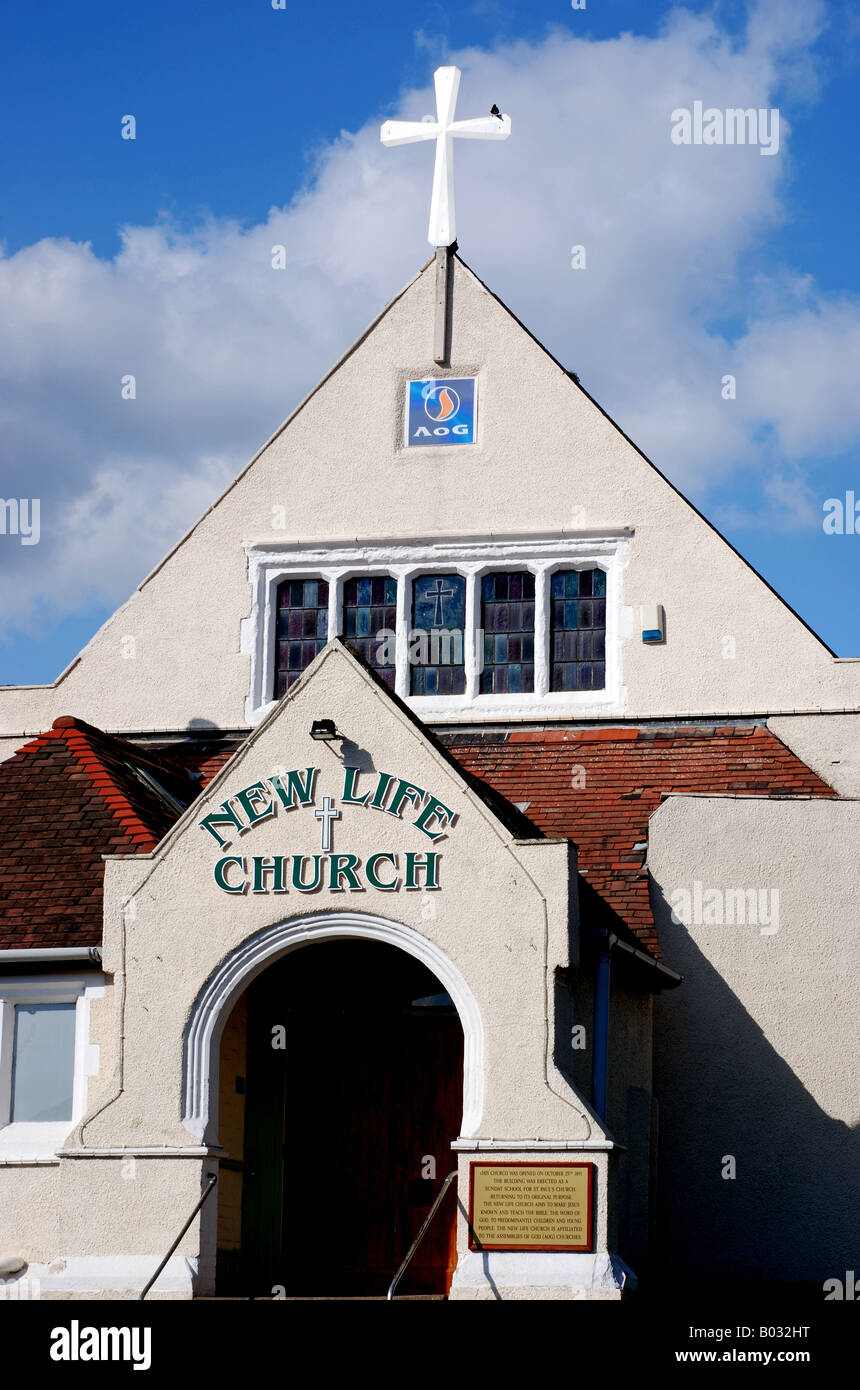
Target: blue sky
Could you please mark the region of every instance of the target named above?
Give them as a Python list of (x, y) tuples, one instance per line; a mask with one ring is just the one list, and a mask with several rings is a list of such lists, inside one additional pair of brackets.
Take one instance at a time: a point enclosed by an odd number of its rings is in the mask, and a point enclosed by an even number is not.
[[(42, 496), (42, 541), (30, 548), (0, 536), (0, 683), (49, 682), (429, 253), (424, 239), (431, 173), (426, 151), (379, 150), (378, 120), (428, 110), (433, 67), (450, 60), (464, 68), (460, 114), (482, 114), (490, 98), (512, 114), (515, 135), (505, 146), (458, 152), (458, 228), (463, 258), (571, 368), (614, 417), (839, 655), (860, 655), (860, 605), (856, 604), (860, 535), (824, 535), (823, 501), (860, 487), (860, 395), (856, 382), (860, 341), (858, 11), (840, 0), (668, 5), (589, 0), (584, 11), (544, 0), (516, 3), (271, 6), (270, 2), (72, 6), (7, 6), (2, 22), (0, 305), (6, 330), (0, 360), (5, 435), (2, 496)], [(780, 153), (671, 148), (667, 114), (696, 96), (712, 106), (778, 106), (784, 125)], [(291, 265), (274, 287), (264, 254), (274, 240), (288, 243)], [(135, 371), (142, 385), (131, 412), (117, 401), (120, 371)], [(571, 244), (588, 245), (588, 272), (570, 270)], [(722, 373), (737, 374), (737, 401), (720, 399)], [(135, 142), (118, 138), (126, 112), (138, 122)]]

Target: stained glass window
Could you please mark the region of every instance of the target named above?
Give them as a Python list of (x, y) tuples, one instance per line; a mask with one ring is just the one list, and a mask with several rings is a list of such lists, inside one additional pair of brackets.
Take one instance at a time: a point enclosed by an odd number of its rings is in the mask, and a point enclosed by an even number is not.
[(328, 634), (329, 585), (324, 579), (288, 579), (279, 585), (277, 596), (277, 663), (275, 683), (275, 698), (282, 696), (310, 664), (326, 643)]
[(384, 575), (376, 575), (353, 578), (345, 581), (343, 589), (343, 607), (344, 639), (381, 678), (393, 690), (395, 685), (395, 663), (394, 640), (396, 627), (397, 580)]
[(596, 569), (555, 572), (551, 577), (551, 632), (550, 645), (551, 691), (603, 689), (605, 684), (606, 572)]
[(534, 575), (528, 572), (499, 572), (483, 576), (482, 583), (483, 667), (480, 679), (480, 693), (532, 693), (534, 689), (534, 646), (535, 582)]
[(413, 695), (448, 695), (465, 693), (464, 643), (465, 639), (465, 578), (456, 574), (418, 576), (413, 583), (413, 610), (409, 649), (411, 677), (410, 688)]

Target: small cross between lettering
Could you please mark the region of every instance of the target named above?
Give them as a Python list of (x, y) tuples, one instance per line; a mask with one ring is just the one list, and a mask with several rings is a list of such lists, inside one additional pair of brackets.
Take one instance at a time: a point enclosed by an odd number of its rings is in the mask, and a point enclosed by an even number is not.
[(341, 818), (341, 813), (332, 808), (334, 804), (331, 798), (327, 795), (322, 797), (322, 807), (314, 812), (315, 819), (321, 822), (321, 848), (323, 852), (331, 852), (331, 821)]

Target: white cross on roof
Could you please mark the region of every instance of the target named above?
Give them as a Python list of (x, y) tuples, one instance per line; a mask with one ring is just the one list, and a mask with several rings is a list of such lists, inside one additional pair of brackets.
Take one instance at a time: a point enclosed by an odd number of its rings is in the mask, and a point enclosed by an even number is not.
[(511, 120), (507, 114), (491, 115), (465, 120), (453, 121), (461, 75), (457, 66), (439, 67), (434, 74), (437, 111), (437, 121), (389, 121), (382, 124), (380, 136), (383, 145), (390, 146), (436, 139), (436, 150), (428, 238), (432, 247), (450, 246), (456, 239), (453, 173), (453, 137), (500, 140), (507, 139), (511, 132)]

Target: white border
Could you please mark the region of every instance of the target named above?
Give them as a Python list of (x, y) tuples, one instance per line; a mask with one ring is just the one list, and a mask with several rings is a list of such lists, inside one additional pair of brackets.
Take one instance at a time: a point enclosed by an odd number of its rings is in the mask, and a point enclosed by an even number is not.
[(235, 1001), (257, 975), (278, 958), (309, 943), (350, 938), (374, 940), (394, 945), (423, 962), (438, 978), (453, 1000), (464, 1032), (464, 1079), (461, 1135), (476, 1135), (482, 1118), (484, 1054), (483, 1027), (478, 1005), (462, 974), (434, 943), (407, 926), (375, 916), (352, 912), (327, 912), (278, 923), (238, 946), (212, 974), (193, 1004), (184, 1040), (183, 1125), (205, 1143), (216, 1142), (218, 1115), (219, 1050), (221, 1033)]
[[(99, 1047), (89, 1043), (91, 1000), (105, 996), (105, 976), (89, 974), (85, 976), (46, 976), (10, 977), (0, 980), (0, 1165), (23, 1164), (54, 1160), (57, 1150), (85, 1113), (88, 1078), (99, 1071)], [(76, 1007), (75, 1025), (73, 1092), (73, 1112), (70, 1121), (39, 1123), (9, 1123), (14, 1010), (19, 1003), (74, 1003)]]
[[(624, 714), (626, 699), (621, 682), (621, 640), (632, 631), (632, 609), (622, 609), (622, 574), (628, 559), (629, 530), (576, 537), (473, 541), (405, 542), (401, 544), (380, 544), (246, 548), (252, 597), (251, 614), (241, 625), (240, 650), (250, 657), (250, 689), (245, 706), (245, 717), (250, 725), (257, 725), (278, 703), (269, 696), (274, 686), (278, 584), (285, 579), (298, 576), (324, 578), (329, 584), (328, 640), (342, 631), (342, 582), (355, 575), (384, 574), (398, 579), (396, 693), (425, 721), (438, 724), (473, 719), (568, 717)], [(407, 651), (413, 577), (436, 570), (454, 570), (466, 578), (466, 632), (477, 629), (480, 611), (480, 578), (491, 570), (529, 569), (536, 577), (535, 648), (535, 691), (533, 695), (481, 695), (474, 643), (466, 642), (466, 693), (454, 696), (410, 696)], [(606, 573), (606, 687), (599, 691), (555, 692), (549, 691), (549, 590), (551, 573), (560, 568), (584, 568), (601, 567)]]

